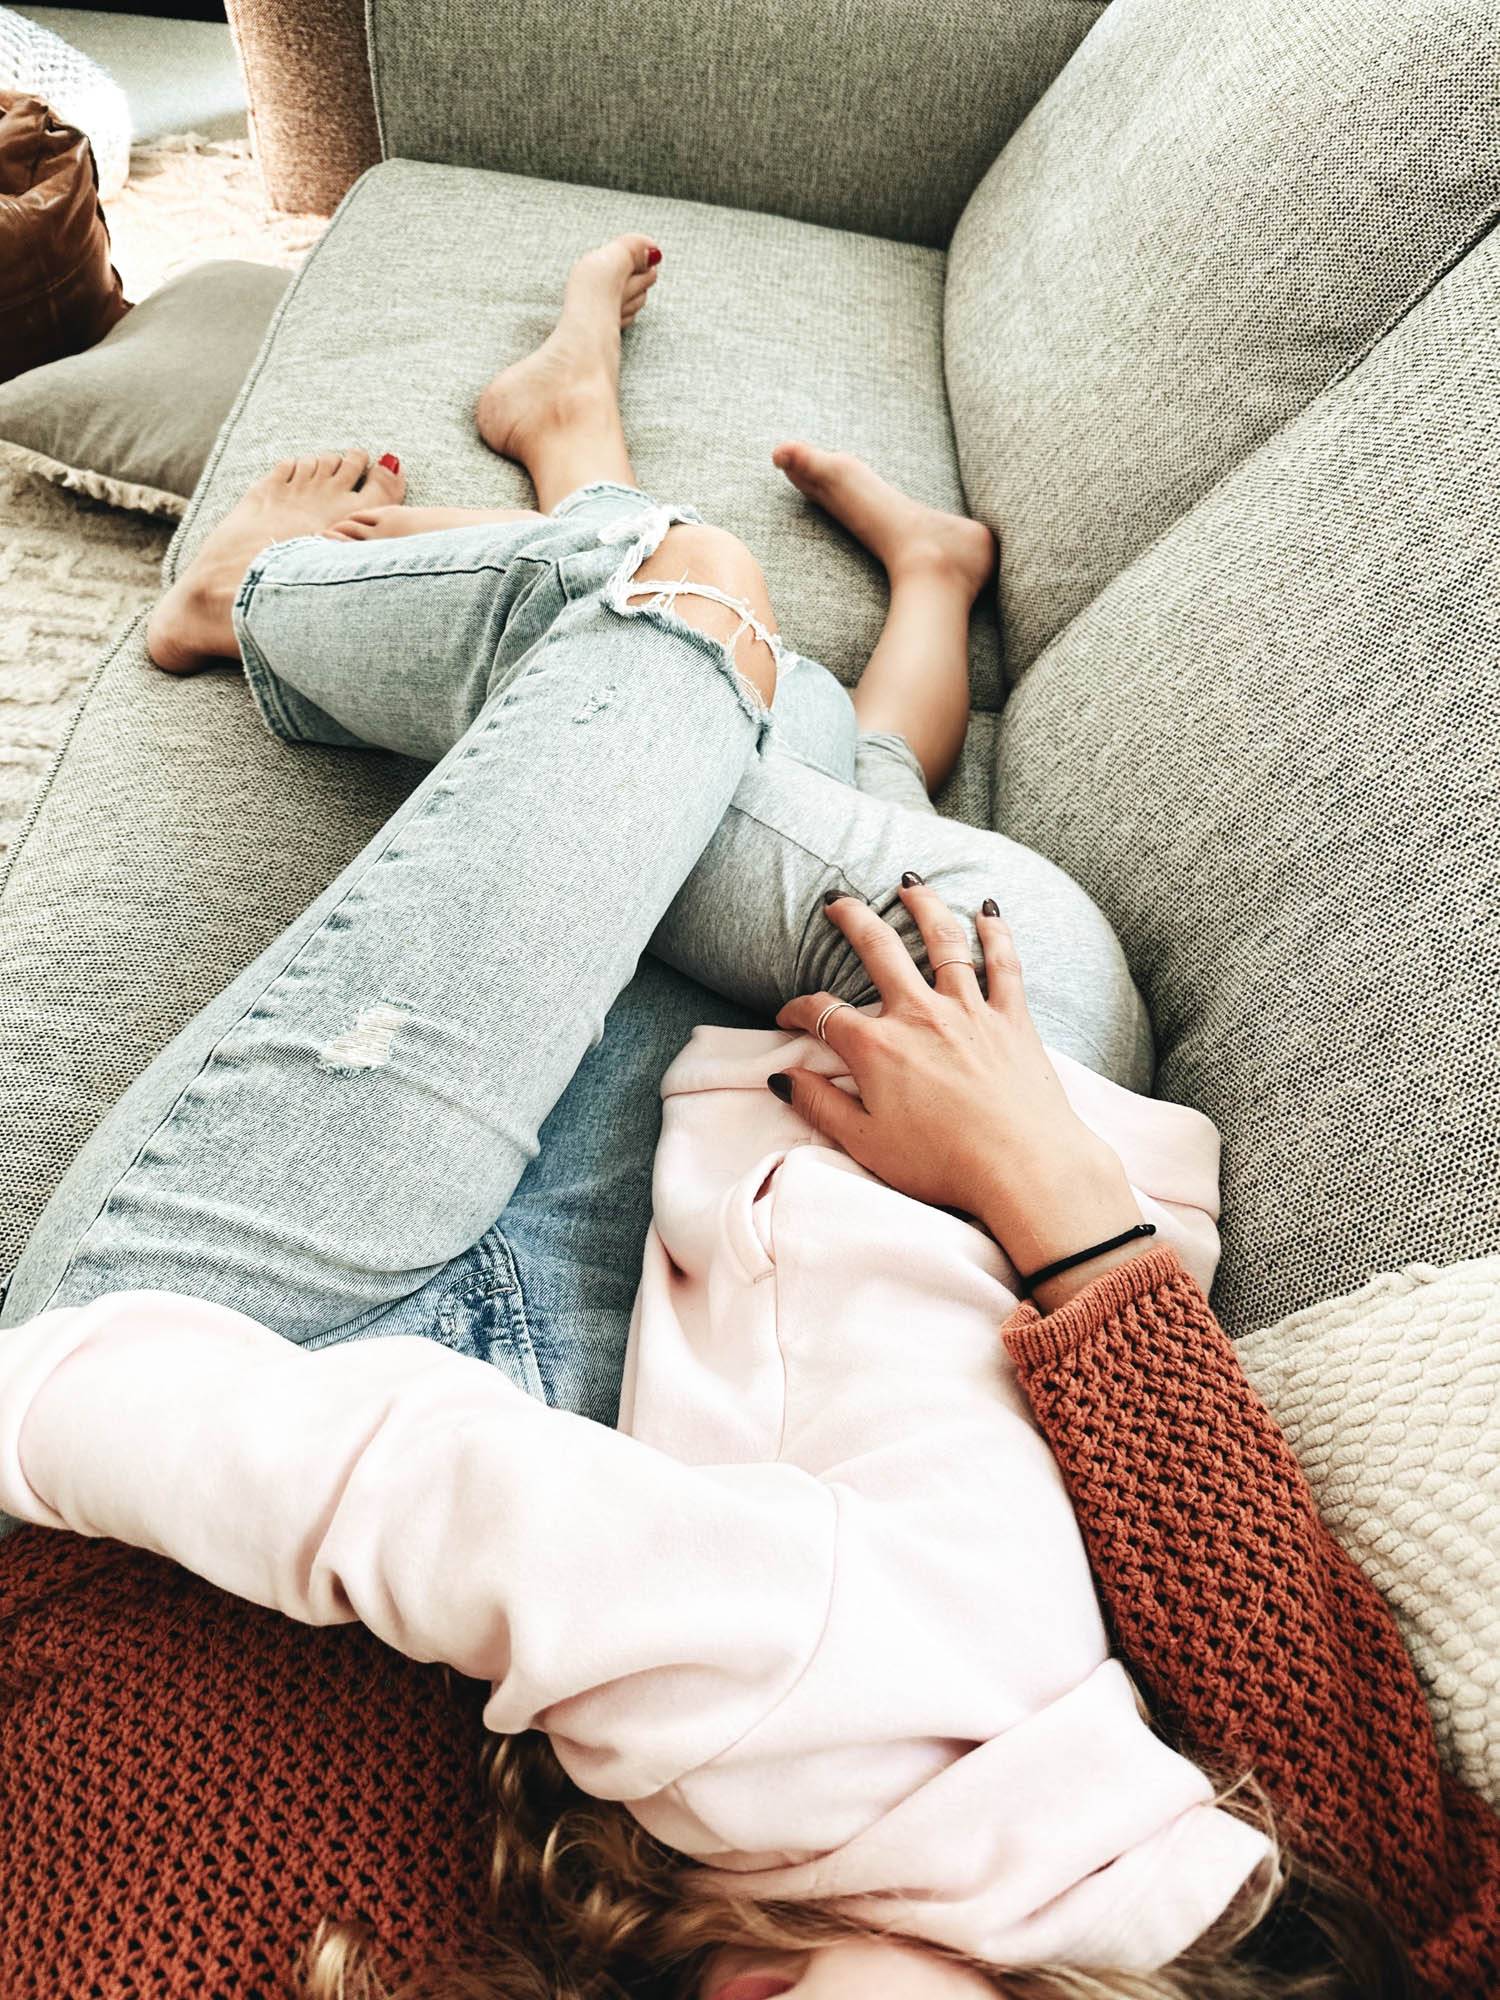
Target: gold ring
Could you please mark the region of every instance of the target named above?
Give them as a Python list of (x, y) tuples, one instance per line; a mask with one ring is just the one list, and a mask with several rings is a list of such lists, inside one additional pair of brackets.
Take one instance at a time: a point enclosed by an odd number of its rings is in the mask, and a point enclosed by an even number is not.
[(974, 969), (971, 958), (966, 957), (955, 957), (945, 960), (932, 963), (930, 969), (933, 974), (947, 966), (956, 964), (963, 965), (972, 971)]
[(853, 1004), (842, 1000), (836, 1000), (822, 1010), (815, 1025), (814, 1032), (816, 1037), (827, 1046), (827, 1039), (824, 1031), (826, 1023), (832, 1014), (842, 1007), (849, 1007)]

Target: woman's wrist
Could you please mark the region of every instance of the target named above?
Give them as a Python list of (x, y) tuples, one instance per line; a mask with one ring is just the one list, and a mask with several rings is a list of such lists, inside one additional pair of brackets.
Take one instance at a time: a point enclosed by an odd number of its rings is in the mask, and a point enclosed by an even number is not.
[[(1023, 1199), (988, 1199), (977, 1213), (1023, 1277), (1135, 1227), (1142, 1221), (1139, 1205), (1117, 1155), (1101, 1141), (1025, 1176)], [(1084, 1289), (1102, 1272), (1151, 1244), (1145, 1238), (1091, 1260), (1047, 1282), (1035, 1296), (1039, 1309), (1049, 1311)]]
[(1159, 1247), (1152, 1238), (1138, 1238), (1076, 1266), (1039, 1286), (1030, 1295), (1031, 1301), (1044, 1316), (1059, 1310), (1085, 1291), (1106, 1273), (1152, 1252)]

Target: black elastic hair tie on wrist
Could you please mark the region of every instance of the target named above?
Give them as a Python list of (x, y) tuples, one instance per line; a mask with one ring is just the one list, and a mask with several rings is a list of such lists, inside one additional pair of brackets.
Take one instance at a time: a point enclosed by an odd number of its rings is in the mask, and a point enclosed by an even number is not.
[(1068, 1256), (1060, 1258), (1021, 1280), (1021, 1297), (1029, 1298), (1036, 1287), (1087, 1261), (1120, 1247), (1136, 1239), (1153, 1236), (1156, 1232), (1156, 1225), (1142, 1222), (1107, 1240)]

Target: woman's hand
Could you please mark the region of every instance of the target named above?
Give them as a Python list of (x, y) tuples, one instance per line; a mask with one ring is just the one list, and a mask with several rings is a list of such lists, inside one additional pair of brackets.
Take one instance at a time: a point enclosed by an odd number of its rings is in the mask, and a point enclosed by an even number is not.
[[(860, 957), (884, 1004), (878, 1019), (842, 1005), (824, 1021), (824, 1040), (846, 1063), (860, 1094), (857, 1099), (808, 1070), (787, 1071), (793, 1106), (807, 1122), (888, 1184), (920, 1200), (978, 1216), (1023, 1275), (1130, 1228), (1142, 1219), (1118, 1156), (1073, 1111), (1029, 1015), (1011, 934), (991, 901), (975, 921), (986, 966), (983, 989), (972, 963), (967, 933), (938, 895), (914, 877), (903, 881), (902, 900), (919, 928), (935, 973), (930, 987), (897, 933), (856, 897), (838, 898), (825, 911)], [(1078, 1267), (1041, 1287), (1036, 1303), (1051, 1310), (1141, 1247), (1132, 1245)], [(836, 997), (824, 992), (793, 999), (777, 1016), (781, 1027), (811, 1032)], [(771, 1087), (785, 1097), (786, 1084), (776, 1077)]]

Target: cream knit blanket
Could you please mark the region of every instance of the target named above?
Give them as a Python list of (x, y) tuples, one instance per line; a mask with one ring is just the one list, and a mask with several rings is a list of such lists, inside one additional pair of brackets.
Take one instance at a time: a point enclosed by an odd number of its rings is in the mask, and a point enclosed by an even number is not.
[(1239, 1340), (1236, 1350), (1254, 1384), (1289, 1437), (1328, 1525), (1390, 1600), (1430, 1698), (1442, 1753), (1448, 1767), (1500, 1809), (1500, 1256), (1440, 1268), (1418, 1264), (1376, 1278), (1351, 1294), (1317, 1304)]

